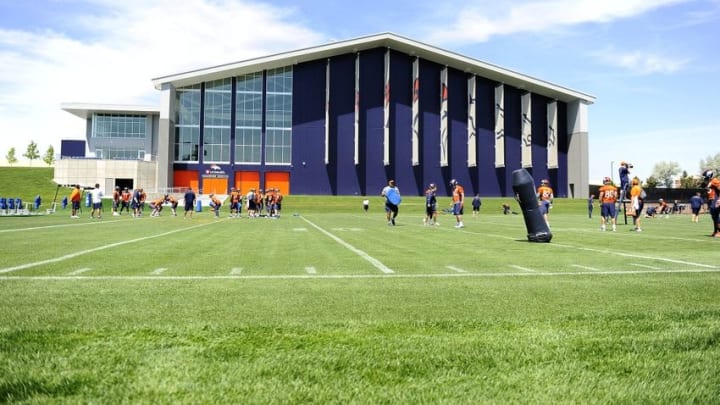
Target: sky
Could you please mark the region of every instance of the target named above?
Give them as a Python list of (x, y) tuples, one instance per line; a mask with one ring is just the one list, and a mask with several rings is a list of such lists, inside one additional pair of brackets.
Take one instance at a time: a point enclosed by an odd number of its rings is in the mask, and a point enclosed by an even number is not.
[(152, 85), (153, 78), (369, 35), (390, 32), (597, 97), (589, 108), (589, 179), (592, 185), (611, 175), (617, 181), (617, 167), (622, 160), (634, 164), (632, 174), (646, 180), (658, 162), (674, 162), (690, 175), (701, 173), (700, 161), (720, 153), (720, 120), (717, 109), (720, 86), (720, 0), (515, 0), (511, 2), (440, 0), (347, 1), (285, 0), (38, 0), (32, 1), (0, 0), (0, 161), (6, 164), (7, 151), (13, 146), (19, 159), (33, 140), (43, 155), (51, 144), (57, 153), (62, 139), (85, 139), (85, 121), (60, 109), (61, 103), (91, 103), (160, 106), (160, 93)]

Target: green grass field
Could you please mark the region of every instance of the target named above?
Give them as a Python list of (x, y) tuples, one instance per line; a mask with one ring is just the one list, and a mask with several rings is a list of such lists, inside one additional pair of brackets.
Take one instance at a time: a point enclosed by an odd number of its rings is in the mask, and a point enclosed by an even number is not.
[(694, 225), (687, 214), (644, 220), (644, 232), (637, 233), (621, 222), (617, 232), (600, 232), (598, 215), (588, 220), (584, 201), (557, 200), (551, 214), (552, 243), (528, 243), (522, 215), (502, 215), (499, 205), (512, 199), (485, 199), (479, 219), (466, 214), (464, 229), (454, 229), (452, 215), (441, 215), (439, 227), (422, 226), (422, 199), (406, 196), (396, 227), (386, 225), (380, 197), (371, 197), (370, 213), (361, 212), (362, 197), (315, 197), (287, 195), (281, 219), (228, 219), (226, 207), (220, 220), (204, 210), (191, 220), (170, 216), (167, 209), (160, 218), (112, 217), (106, 212), (102, 220), (91, 220), (85, 207), (81, 219), (69, 219), (69, 212), (0, 220), (0, 401), (34, 403), (569, 403), (718, 403), (720, 384), (720, 241), (710, 238), (710, 217), (705, 215)]

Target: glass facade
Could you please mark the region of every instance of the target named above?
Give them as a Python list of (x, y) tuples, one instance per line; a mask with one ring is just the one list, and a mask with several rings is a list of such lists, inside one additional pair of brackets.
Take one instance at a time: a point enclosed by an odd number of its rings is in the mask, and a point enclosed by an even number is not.
[(201, 94), (201, 84), (176, 89), (175, 162), (199, 162), (201, 119), (202, 112), (202, 161), (210, 163), (230, 163), (230, 149), (234, 147), (234, 162), (242, 164), (263, 164), (274, 165), (290, 165), (292, 161), (292, 96), (293, 76), (292, 67), (288, 66), (263, 72), (250, 73), (236, 77), (234, 108), (235, 117), (234, 128), (234, 142), (231, 142), (232, 115), (233, 109), (232, 79), (228, 78), (205, 83), (203, 98)]
[(195, 85), (176, 89), (176, 116), (174, 157), (175, 161), (192, 161), (197, 162), (199, 159), (200, 124), (201, 86), (199, 84)]
[(96, 157), (98, 158), (116, 160), (143, 160), (145, 157), (145, 151), (141, 149), (135, 148), (104, 148), (100, 149), (96, 149)]
[(230, 160), (230, 135), (232, 92), (232, 82), (230, 78), (227, 78), (206, 83), (205, 89), (204, 110), (203, 155), (204, 161), (209, 162), (228, 163)]
[(291, 164), (292, 128), (292, 96), (293, 76), (291, 67), (284, 67), (267, 71), (266, 96), (266, 107), (265, 111), (266, 125), (265, 152), (265, 164), (287, 165)]
[(147, 128), (148, 117), (144, 115), (108, 114), (93, 114), (92, 123), (92, 131), (91, 136), (94, 138), (130, 138), (143, 139), (148, 137)]
[(262, 97), (263, 83), (263, 77), (262, 72), (258, 72), (236, 77), (236, 97), (235, 144), (235, 161), (239, 163), (254, 164), (261, 164), (262, 135), (262, 125), (263, 101)]

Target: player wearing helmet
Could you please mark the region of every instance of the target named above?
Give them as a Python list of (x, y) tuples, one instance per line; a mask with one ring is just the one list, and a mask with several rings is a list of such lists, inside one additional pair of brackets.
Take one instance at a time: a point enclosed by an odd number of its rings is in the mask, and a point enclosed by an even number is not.
[(453, 213), (456, 217), (456, 228), (463, 228), (464, 226), (462, 219), (464, 203), (464, 196), (465, 198), (464, 188), (458, 183), (456, 179), (451, 179), (450, 185), (452, 188)]
[(540, 185), (537, 189), (537, 194), (539, 202), (540, 211), (548, 227), (550, 226), (548, 216), (550, 208), (552, 208), (552, 203), (554, 198), (554, 194), (553, 190), (549, 185), (549, 180), (543, 178)]
[(424, 225), (440, 225), (437, 221), (437, 201), (436, 194), (437, 188), (434, 183), (430, 183), (425, 193), (426, 202), (425, 203), (425, 217), (423, 221)]
[(616, 231), (616, 204), (618, 196), (618, 189), (612, 182), (611, 177), (605, 177), (603, 180), (603, 186), (600, 187), (599, 192), (599, 199), (601, 206), (601, 231), (606, 231), (606, 222), (611, 222), (612, 226), (612, 231)]

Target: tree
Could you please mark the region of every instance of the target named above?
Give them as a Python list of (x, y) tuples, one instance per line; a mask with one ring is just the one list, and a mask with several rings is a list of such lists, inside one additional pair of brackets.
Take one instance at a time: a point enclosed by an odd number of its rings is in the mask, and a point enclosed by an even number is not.
[(651, 176), (646, 179), (645, 186), (643, 187), (650, 189), (656, 189), (659, 183), (658, 179), (653, 176)]
[(697, 176), (689, 176), (687, 171), (683, 171), (680, 181), (681, 187), (685, 189), (695, 189), (699, 188), (701, 183), (701, 179)]
[(665, 186), (667, 188), (672, 188), (674, 179), (672, 177), (679, 175), (681, 170), (678, 163), (676, 162), (660, 161), (654, 165), (653, 170), (652, 176), (656, 178), (660, 184)]
[(11, 147), (8, 151), (6, 157), (7, 163), (11, 166), (16, 163), (17, 163), (16, 151), (15, 147)]
[(708, 169), (712, 169), (716, 171), (720, 170), (720, 153), (716, 153), (714, 156), (709, 156), (705, 159), (701, 159), (699, 163), (700, 163), (700, 173)]
[(32, 165), (32, 161), (39, 158), (40, 156), (40, 152), (39, 152), (37, 144), (33, 141), (31, 141), (27, 148), (26, 152), (22, 155), (25, 157), (29, 160), (30, 160), (30, 165)]
[(50, 145), (47, 150), (43, 157), (43, 161), (49, 166), (51, 166), (55, 161), (54, 150), (54, 146)]

